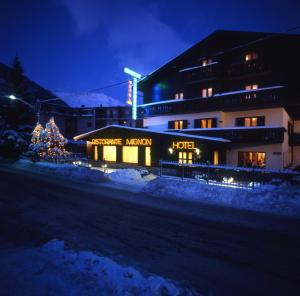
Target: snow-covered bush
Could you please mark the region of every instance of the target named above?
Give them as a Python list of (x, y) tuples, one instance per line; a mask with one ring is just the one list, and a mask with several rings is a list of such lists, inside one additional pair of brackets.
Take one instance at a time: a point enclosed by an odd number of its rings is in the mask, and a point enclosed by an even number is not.
[(9, 129), (3, 129), (0, 133), (0, 154), (2, 157), (9, 158), (18, 158), (20, 154), (21, 154), (27, 150), (29, 144), (29, 140), (28, 133), (29, 126), (26, 127), (22, 126), (17, 130)]

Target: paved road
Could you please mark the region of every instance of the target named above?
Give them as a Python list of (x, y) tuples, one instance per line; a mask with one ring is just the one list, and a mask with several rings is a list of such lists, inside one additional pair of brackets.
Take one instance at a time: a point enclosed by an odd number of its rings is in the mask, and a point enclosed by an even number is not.
[(100, 254), (111, 257), (121, 263), (133, 265), (143, 271), (152, 272), (169, 278), (179, 282), (184, 286), (192, 287), (206, 295), (300, 295), (300, 221), (219, 207), (200, 205), (156, 199), (153, 206), (153, 197), (85, 183), (67, 181), (53, 176), (49, 177), (0, 167), (0, 240), (19, 245), (39, 245), (53, 238), (64, 240), (69, 247), (80, 250), (88, 249)]

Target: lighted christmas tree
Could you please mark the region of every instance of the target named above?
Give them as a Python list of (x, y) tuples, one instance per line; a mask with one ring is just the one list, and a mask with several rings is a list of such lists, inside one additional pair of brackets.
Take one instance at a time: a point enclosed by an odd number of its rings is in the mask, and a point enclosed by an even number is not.
[(35, 153), (35, 154), (39, 156), (43, 156), (45, 153), (45, 149), (44, 144), (42, 140), (43, 126), (38, 122), (35, 127), (32, 133), (31, 143), (29, 147), (29, 151), (31, 151)]
[(43, 126), (38, 122), (35, 127), (32, 133), (31, 144), (33, 145), (37, 145), (35, 144), (41, 143), (41, 134), (43, 130)]
[(59, 129), (55, 123), (54, 119), (52, 116), (46, 125), (46, 126), (41, 135), (41, 139), (45, 148), (45, 156), (47, 156), (51, 158), (56, 158), (58, 157), (65, 156), (69, 153), (65, 150), (65, 145), (67, 141), (60, 132)]

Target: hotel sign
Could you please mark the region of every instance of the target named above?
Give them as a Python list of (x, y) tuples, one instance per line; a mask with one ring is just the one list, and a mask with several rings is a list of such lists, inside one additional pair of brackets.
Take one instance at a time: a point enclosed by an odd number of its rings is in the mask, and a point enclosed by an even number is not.
[(191, 141), (180, 141), (176, 142), (172, 142), (172, 148), (175, 149), (180, 149), (178, 150), (182, 149), (191, 150), (197, 149), (195, 147), (195, 142)]
[(128, 138), (124, 139), (118, 138), (112, 139), (104, 138), (100, 138), (98, 139), (92, 139), (92, 144), (97, 145), (116, 145), (123, 146), (121, 145), (130, 146), (151, 146), (152, 144), (152, 139), (148, 138)]

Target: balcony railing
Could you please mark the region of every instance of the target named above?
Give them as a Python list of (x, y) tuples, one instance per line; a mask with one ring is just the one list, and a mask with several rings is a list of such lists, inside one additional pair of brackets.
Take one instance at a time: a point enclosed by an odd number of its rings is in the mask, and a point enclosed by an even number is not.
[(285, 128), (281, 127), (261, 127), (253, 128), (255, 127), (248, 128), (233, 128), (232, 129), (228, 128), (222, 129), (223, 128), (217, 129), (219, 128), (213, 129), (200, 129), (194, 130), (188, 131), (190, 130), (184, 130), (185, 133), (194, 134), (204, 136), (217, 137), (224, 138), (229, 140), (233, 143), (250, 144), (271, 144), (282, 143), (284, 139)]
[(207, 98), (199, 98), (179, 100), (174, 100), (163, 102), (153, 103), (142, 105), (144, 118), (145, 117), (174, 114), (193, 113), (219, 110), (217, 111), (231, 111), (245, 109), (271, 107), (280, 106), (284, 100), (283, 89), (279, 87), (272, 88), (260, 89), (256, 91), (251, 91), (247, 92), (243, 91), (217, 95)]
[(230, 66), (228, 71), (229, 75), (234, 76), (239, 76), (247, 74), (254, 74), (266, 72), (268, 71), (268, 67), (266, 63), (261, 60), (255, 60), (251, 61), (247, 61), (240, 63), (233, 64)]
[(203, 66), (197, 66), (187, 67), (180, 70), (179, 70), (178, 74), (180, 75), (180, 79), (183, 81), (190, 80), (188, 81), (197, 80), (202, 80), (211, 78), (217, 75), (217, 74), (219, 67), (217, 62), (216, 62)]

